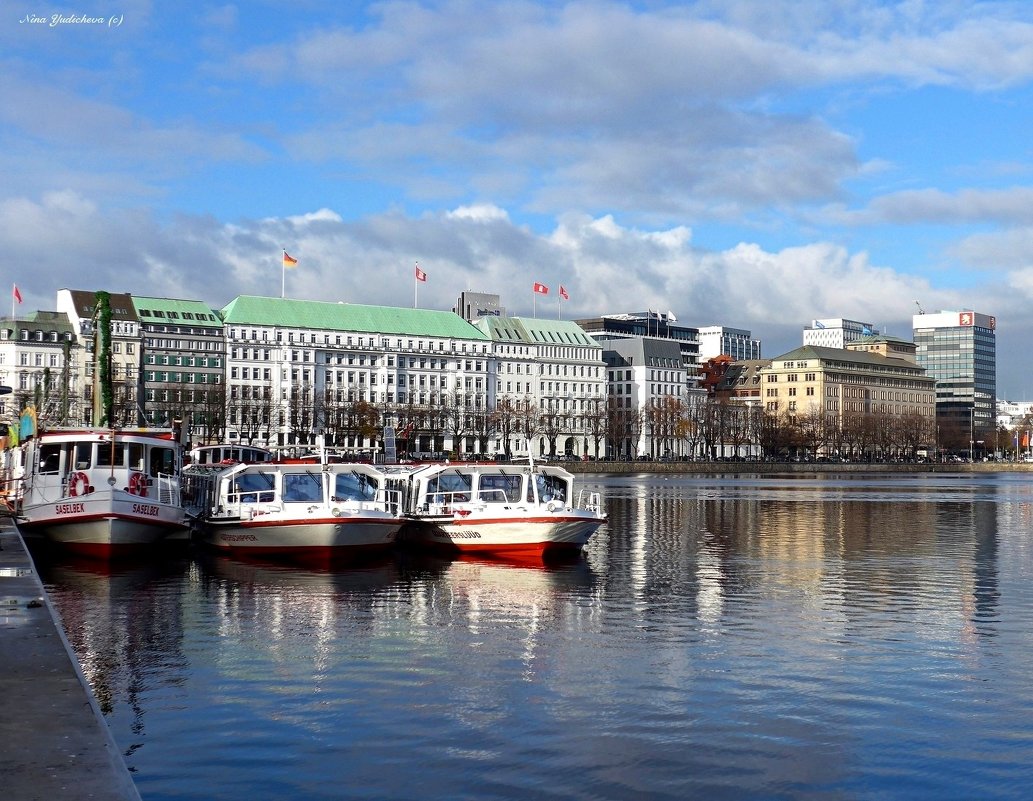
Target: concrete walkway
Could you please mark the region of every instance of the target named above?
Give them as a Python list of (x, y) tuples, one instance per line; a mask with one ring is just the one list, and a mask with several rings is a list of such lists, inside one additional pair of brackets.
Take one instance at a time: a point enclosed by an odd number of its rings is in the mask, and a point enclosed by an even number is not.
[(5, 801), (52, 801), (94, 799), (106, 801), (139, 801), (140, 797), (51, 606), (25, 546), (8, 517), (0, 519), (0, 797)]

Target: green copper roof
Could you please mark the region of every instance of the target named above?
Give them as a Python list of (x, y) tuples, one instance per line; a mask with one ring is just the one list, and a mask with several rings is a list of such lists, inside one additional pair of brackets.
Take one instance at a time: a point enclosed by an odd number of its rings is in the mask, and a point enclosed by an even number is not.
[(478, 340), (485, 340), (489, 337), (455, 313), (430, 310), (261, 297), (244, 295), (236, 298), (221, 310), (221, 316), (227, 325), (253, 325), (369, 333), (395, 334)]
[(591, 337), (576, 323), (572, 321), (509, 317), (481, 317), (475, 325), (488, 333), (495, 342), (514, 342), (553, 345), (570, 345), (602, 349), (599, 343)]
[(144, 297), (133, 295), (131, 299), (137, 315), (142, 323), (161, 323), (205, 327), (222, 327), (222, 322), (211, 308), (203, 301), (162, 298)]

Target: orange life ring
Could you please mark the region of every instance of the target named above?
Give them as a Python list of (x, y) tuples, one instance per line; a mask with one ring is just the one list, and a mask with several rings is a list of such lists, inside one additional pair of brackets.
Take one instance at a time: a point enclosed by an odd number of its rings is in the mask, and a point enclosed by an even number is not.
[(128, 491), (131, 494), (146, 497), (148, 492), (148, 485), (146, 477), (143, 473), (133, 472), (130, 477)]
[(68, 489), (69, 495), (73, 497), (88, 494), (90, 489), (88, 476), (83, 472), (75, 472), (70, 476)]

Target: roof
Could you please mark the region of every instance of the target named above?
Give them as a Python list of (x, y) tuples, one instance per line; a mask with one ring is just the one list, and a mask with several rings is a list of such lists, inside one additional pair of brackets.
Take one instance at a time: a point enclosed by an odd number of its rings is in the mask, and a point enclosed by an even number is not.
[(158, 322), (205, 327), (222, 327), (222, 321), (208, 305), (202, 301), (177, 299), (130, 296), (136, 311), (142, 323)]
[(571, 321), (513, 317), (483, 317), (474, 324), (479, 328), (486, 331), (495, 342), (513, 342), (517, 343), (570, 345), (600, 349), (599, 343), (585, 332), (576, 322)]
[(773, 358), (771, 363), (798, 360), (817, 359), (828, 362), (841, 362), (878, 367), (892, 366), (907, 368), (924, 374), (925, 370), (914, 362), (903, 358), (889, 357), (876, 353), (821, 346), (807, 345), (797, 348), (789, 352)]
[(221, 310), (220, 314), (225, 323), (231, 325), (255, 325), (368, 333), (395, 334), (479, 340), (488, 339), (483, 332), (455, 313), (430, 310), (263, 297), (242, 295), (237, 297)]
[[(91, 320), (96, 312), (97, 292), (80, 290), (68, 290), (75, 312), (81, 320)], [(109, 292), (112, 318), (116, 320), (138, 320), (135, 308), (133, 304), (131, 295), (124, 293)]]

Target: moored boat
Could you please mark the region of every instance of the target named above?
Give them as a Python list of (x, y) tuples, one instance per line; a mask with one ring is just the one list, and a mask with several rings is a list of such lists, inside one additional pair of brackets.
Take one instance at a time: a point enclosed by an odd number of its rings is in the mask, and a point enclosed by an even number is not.
[(187, 526), (180, 491), (182, 448), (171, 431), (150, 429), (66, 429), (45, 431), (20, 446), (23, 473), (17, 499), (15, 522), (25, 536), (39, 535), (75, 553), (104, 558), (142, 549)]
[(220, 550), (240, 554), (314, 561), (328, 561), (389, 550), (403, 521), (398, 495), (386, 488), (383, 474), (368, 464), (316, 464), (293, 461), (235, 465), (216, 470), (187, 469), (189, 490), (194, 500), (201, 540)]
[(504, 558), (545, 558), (579, 554), (593, 533), (606, 521), (600, 493), (583, 489), (576, 491), (574, 475), (558, 466), (544, 464), (445, 463), (425, 465), (398, 472), (392, 481), (405, 485), (406, 521), (399, 534), (400, 543), (456, 553), (480, 554)]

